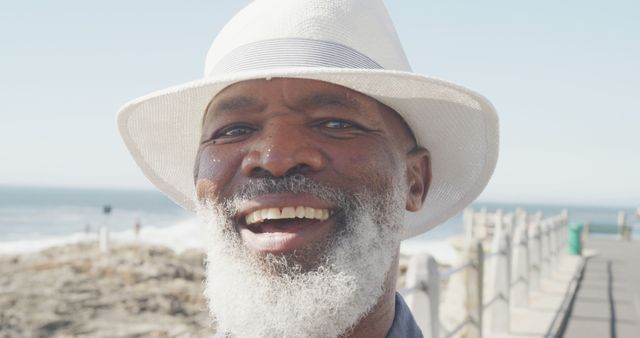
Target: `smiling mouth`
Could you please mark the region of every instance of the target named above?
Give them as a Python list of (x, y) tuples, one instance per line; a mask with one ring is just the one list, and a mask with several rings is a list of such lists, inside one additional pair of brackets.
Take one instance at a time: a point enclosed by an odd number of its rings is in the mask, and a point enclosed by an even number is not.
[(259, 227), (262, 223), (276, 221), (275, 223), (290, 223), (286, 221), (298, 219), (317, 220), (323, 221), (328, 219), (331, 213), (329, 209), (319, 209), (310, 207), (298, 206), (297, 207), (289, 206), (290, 207), (276, 208), (265, 208), (256, 210), (246, 215), (244, 219), (247, 226), (254, 227)]
[(258, 252), (270, 253), (279, 253), (288, 252), (305, 247), (312, 243), (320, 241), (330, 232), (334, 222), (330, 221), (334, 212), (327, 208), (316, 208), (304, 206), (288, 206), (286, 207), (277, 207), (263, 208), (251, 211), (242, 218), (243, 222), (240, 225), (240, 232), (244, 242), (247, 246)]

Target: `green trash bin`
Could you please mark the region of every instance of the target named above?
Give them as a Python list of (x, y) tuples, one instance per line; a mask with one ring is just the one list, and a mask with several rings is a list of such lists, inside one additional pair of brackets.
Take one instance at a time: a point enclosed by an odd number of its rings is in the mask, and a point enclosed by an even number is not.
[(570, 224), (568, 228), (568, 239), (569, 255), (581, 255), (582, 249), (582, 234), (583, 224)]

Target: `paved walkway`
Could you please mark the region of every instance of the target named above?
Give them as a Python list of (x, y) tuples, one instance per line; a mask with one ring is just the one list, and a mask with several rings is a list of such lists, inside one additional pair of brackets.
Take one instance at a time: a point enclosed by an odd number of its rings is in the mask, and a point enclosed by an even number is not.
[[(539, 290), (529, 293), (529, 305), (525, 307), (518, 307), (512, 308), (510, 316), (510, 328), (508, 333), (501, 334), (485, 330), (483, 337), (496, 338), (541, 338), (546, 336), (552, 326), (557, 326), (552, 323), (560, 322), (559, 312), (564, 303), (568, 290), (573, 279), (581, 264), (581, 258), (577, 256), (573, 256), (563, 255), (561, 260), (553, 271), (549, 277), (542, 279)], [(572, 286), (570, 290), (575, 290)], [(587, 338), (591, 336), (585, 336), (583, 338)]]
[(640, 337), (640, 241), (598, 240), (590, 240), (586, 245), (585, 254), (596, 254), (587, 260), (585, 271), (577, 292), (563, 336), (567, 338), (615, 338)]

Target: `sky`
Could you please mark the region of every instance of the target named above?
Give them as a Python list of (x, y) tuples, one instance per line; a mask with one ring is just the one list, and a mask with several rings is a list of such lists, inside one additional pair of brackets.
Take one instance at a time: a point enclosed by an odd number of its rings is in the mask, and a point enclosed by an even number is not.
[[(640, 1), (472, 1), (385, 0), (414, 72), (458, 83), (483, 94), (496, 106), (500, 119), (500, 155), (494, 176), (480, 197), (483, 201), (640, 207), (640, 27)], [(0, 185), (152, 189), (127, 152), (117, 132), (114, 115), (124, 103), (145, 94), (202, 77), (205, 54), (218, 31), (248, 0), (136, 1), (33, 1), (1, 2), (0, 8)]]

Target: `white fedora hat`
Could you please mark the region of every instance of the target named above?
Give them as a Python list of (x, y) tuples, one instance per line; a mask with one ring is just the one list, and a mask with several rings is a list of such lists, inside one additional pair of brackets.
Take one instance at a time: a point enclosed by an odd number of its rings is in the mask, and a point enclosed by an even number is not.
[(231, 84), (246, 80), (277, 77), (315, 79), (344, 86), (374, 98), (397, 111), (407, 121), (419, 144), (431, 151), (432, 181), (423, 208), (417, 213), (407, 213), (404, 238), (415, 236), (447, 220), (473, 201), (488, 183), (496, 164), (498, 153), (498, 120), (495, 110), (489, 101), (475, 92), (452, 83), (412, 73), (386, 8), (381, 0), (255, 0), (231, 19), (214, 41), (207, 55), (204, 78), (152, 93), (127, 103), (118, 113), (118, 126), (125, 143), (136, 162), (150, 181), (177, 203), (187, 209), (195, 210), (196, 200), (193, 171), (198, 148), (203, 114), (207, 105), (216, 94)]

